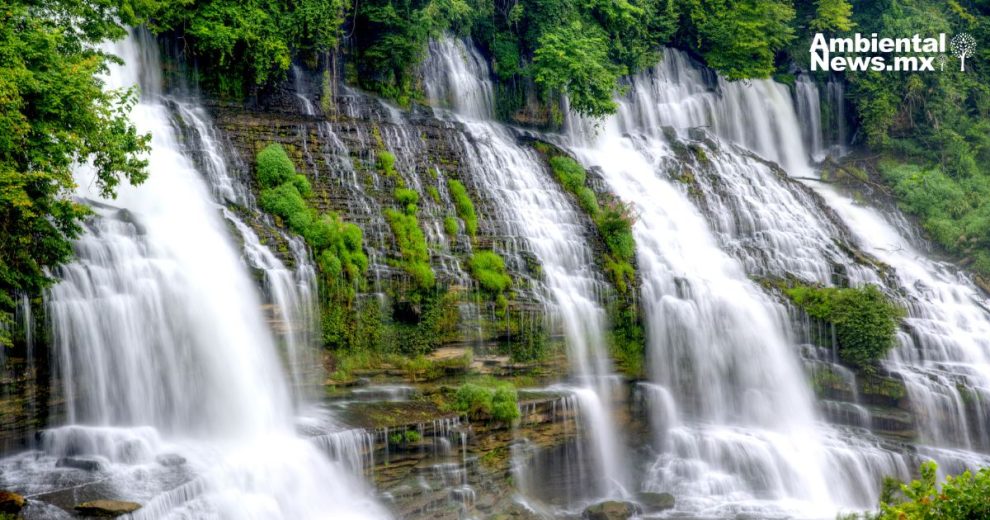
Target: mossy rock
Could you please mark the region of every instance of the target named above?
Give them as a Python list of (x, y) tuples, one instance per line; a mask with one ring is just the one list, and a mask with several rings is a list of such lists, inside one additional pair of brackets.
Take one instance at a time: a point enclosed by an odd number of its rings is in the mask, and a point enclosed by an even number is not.
[(638, 505), (630, 502), (616, 501), (606, 501), (587, 507), (582, 514), (582, 518), (588, 520), (626, 520), (640, 513), (641, 511)]
[(116, 517), (131, 513), (141, 508), (140, 504), (133, 502), (118, 500), (108, 500), (102, 499), (100, 500), (88, 501), (75, 506), (74, 508), (80, 515), (92, 517)]

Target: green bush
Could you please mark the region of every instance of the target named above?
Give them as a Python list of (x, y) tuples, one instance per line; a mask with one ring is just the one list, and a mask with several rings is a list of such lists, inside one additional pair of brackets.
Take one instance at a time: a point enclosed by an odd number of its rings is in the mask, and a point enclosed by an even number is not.
[(298, 191), (303, 197), (308, 198), (312, 196), (312, 188), (310, 183), (306, 176), (298, 174), (293, 176), (291, 183), (296, 187)]
[(632, 234), (632, 226), (634, 221), (631, 208), (627, 205), (617, 201), (613, 201), (604, 205), (595, 220), (600, 233), (610, 251), (620, 260), (629, 261), (635, 257), (635, 241)]
[(518, 398), (515, 388), (510, 383), (497, 383), (492, 386), (483, 386), (472, 383), (465, 383), (459, 387), (455, 395), (453, 406), (455, 410), (466, 414), (470, 420), (485, 420), (490, 419), (497, 422), (510, 423), (519, 417)]
[(296, 174), (296, 170), (294, 165), (282, 146), (278, 144), (270, 144), (263, 149), (257, 154), (256, 161), (256, 176), (259, 183), (263, 188), (273, 188), (292, 180)]
[(417, 218), (413, 215), (391, 209), (387, 209), (384, 214), (396, 239), (399, 250), (403, 260), (401, 266), (413, 279), (418, 287), (422, 289), (428, 289), (433, 287), (435, 283), (435, 275), (430, 265), (430, 256), (424, 233), (420, 228)]
[(404, 207), (417, 204), (419, 199), (419, 195), (415, 190), (404, 188), (396, 188), (394, 193), (395, 200)]
[(477, 226), (477, 218), (472, 200), (469, 196), (465, 187), (461, 182), (455, 179), (450, 179), (448, 182), (448, 189), (453, 199), (458, 216), (464, 221), (467, 234), (472, 237), (476, 236)]
[(595, 216), (600, 212), (600, 209), (596, 194), (589, 188), (585, 186), (582, 186), (575, 192), (580, 206), (588, 215)]
[(884, 480), (880, 500), (880, 509), (877, 513), (851, 514), (839, 517), (843, 520), (925, 520), (931, 519), (954, 520), (987, 519), (990, 515), (990, 468), (982, 468), (974, 474), (968, 471), (956, 476), (947, 476), (944, 482), (939, 487), (936, 462), (928, 461), (921, 465), (919, 479), (906, 484), (901, 483), (889, 477)]
[(431, 199), (435, 203), (440, 203), (441, 199), (440, 194), (436, 186), (431, 185), (427, 187), (427, 192)]
[[(287, 220), (294, 231), (300, 234), (306, 232), (301, 219), (300, 215), (309, 215), (309, 208), (305, 200), (294, 184), (287, 182), (276, 187), (263, 189), (257, 199), (262, 210)], [(294, 226), (291, 222), (295, 222)]]
[(855, 368), (868, 369), (885, 356), (895, 344), (897, 327), (906, 312), (876, 287), (871, 285), (860, 288), (847, 288), (815, 287), (798, 285), (784, 289), (785, 294), (809, 315), (834, 327), (839, 359), (844, 363)]
[(388, 177), (392, 177), (396, 175), (395, 166), (395, 156), (390, 152), (382, 150), (377, 153), (376, 166), (379, 172)]
[(456, 236), (459, 229), (459, 226), (457, 222), (457, 219), (451, 216), (446, 216), (444, 219), (444, 229), (447, 235), (452, 236)]
[(492, 251), (483, 250), (475, 252), (470, 261), (470, 265), (472, 276), (476, 279), (483, 289), (491, 293), (501, 293), (510, 287), (512, 283), (512, 279), (507, 272), (503, 258), (499, 254)]
[(586, 173), (583, 167), (578, 163), (569, 157), (563, 155), (559, 155), (549, 159), (551, 168), (558, 180), (564, 187), (568, 191), (576, 194), (579, 190), (585, 186), (586, 177)]

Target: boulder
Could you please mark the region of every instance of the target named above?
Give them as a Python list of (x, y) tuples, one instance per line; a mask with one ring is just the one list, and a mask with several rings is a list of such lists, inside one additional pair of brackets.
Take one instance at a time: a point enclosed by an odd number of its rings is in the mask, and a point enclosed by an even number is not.
[(13, 492), (0, 490), (0, 514), (6, 514), (17, 515), (26, 506), (26, 499), (22, 496)]
[(606, 501), (590, 506), (583, 511), (582, 518), (589, 520), (627, 520), (640, 512), (639, 507), (632, 502), (614, 501)]
[(156, 462), (161, 465), (167, 467), (178, 466), (186, 463), (186, 459), (180, 455), (176, 454), (163, 454), (156, 457)]
[(673, 495), (669, 493), (660, 493), (644, 492), (637, 495), (637, 500), (644, 508), (647, 512), (657, 512), (672, 509), (675, 504), (675, 499)]
[(65, 467), (83, 470), (86, 471), (98, 471), (103, 469), (103, 463), (100, 461), (95, 459), (78, 457), (63, 457), (57, 461), (56, 466), (59, 467)]
[(97, 517), (115, 517), (134, 512), (142, 507), (140, 504), (134, 502), (115, 500), (106, 500), (102, 499), (80, 503), (73, 508), (82, 516)]

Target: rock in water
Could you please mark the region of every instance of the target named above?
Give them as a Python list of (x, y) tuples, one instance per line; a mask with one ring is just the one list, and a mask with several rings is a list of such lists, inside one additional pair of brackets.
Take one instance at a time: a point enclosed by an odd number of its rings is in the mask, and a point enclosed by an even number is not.
[(134, 512), (142, 507), (140, 504), (134, 502), (115, 500), (95, 500), (86, 502), (76, 505), (74, 509), (83, 516), (102, 517), (115, 517)]
[(675, 504), (675, 499), (673, 495), (669, 493), (658, 493), (644, 492), (637, 495), (637, 501), (642, 504), (645, 510), (649, 512), (657, 512), (672, 509)]
[(26, 504), (26, 499), (22, 496), (14, 492), (0, 490), (0, 513), (5, 514), (10, 514), (15, 515), (21, 512)]
[(626, 520), (640, 512), (638, 506), (632, 503), (619, 501), (605, 501), (586, 508), (582, 514), (582, 518), (589, 520)]
[(65, 457), (58, 460), (55, 467), (66, 467), (78, 469), (86, 471), (99, 471), (103, 469), (103, 465), (101, 461), (89, 458), (73, 457)]
[(167, 467), (178, 466), (186, 463), (186, 459), (180, 455), (176, 454), (163, 454), (156, 457), (156, 461), (161, 465)]

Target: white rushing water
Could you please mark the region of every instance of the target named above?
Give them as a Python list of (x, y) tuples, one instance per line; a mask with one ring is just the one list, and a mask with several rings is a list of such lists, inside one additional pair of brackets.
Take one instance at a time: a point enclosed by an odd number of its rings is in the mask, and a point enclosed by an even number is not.
[[(653, 395), (659, 419), (659, 456), (645, 487), (678, 495), (678, 507), (698, 514), (723, 516), (746, 510), (762, 516), (781, 510), (802, 516), (829, 517), (839, 508), (871, 507), (883, 475), (907, 476), (917, 460), (900, 448), (886, 445), (865, 432), (836, 429), (817, 416), (798, 357), (797, 336), (779, 305), (748, 277), (794, 275), (806, 281), (829, 284), (843, 278), (853, 284), (884, 283), (883, 273), (852, 258), (840, 244), (848, 240), (895, 268), (898, 284), (887, 288), (892, 295), (905, 291), (910, 314), (901, 347), (885, 365), (906, 380), (910, 404), (924, 431), (919, 454), (937, 459), (952, 471), (977, 464), (986, 457), (957, 449), (977, 445), (967, 430), (984, 431), (983, 411), (972, 414), (964, 401), (984, 403), (987, 308), (970, 284), (946, 267), (924, 259), (881, 214), (813, 183), (841, 220), (837, 221), (808, 190), (790, 181), (748, 151), (780, 164), (792, 177), (811, 178), (807, 142), (820, 158), (826, 151), (816, 87), (799, 79), (796, 103), (785, 86), (766, 81), (730, 83), (715, 77), (676, 51), (667, 51), (660, 65), (631, 79), (629, 94), (620, 101), (619, 113), (597, 131), (578, 119), (571, 119), (567, 141), (585, 164), (598, 167), (611, 190), (637, 207), (640, 219), (635, 228), (647, 318)], [(832, 151), (845, 146), (842, 106), (832, 99)], [(852, 406), (858, 416), (870, 415), (863, 407)], [(833, 96), (842, 89), (829, 84)]]
[[(290, 387), (282, 375), (272, 332), (266, 326), (261, 299), (225, 224), (222, 208), (210, 193), (231, 194), (234, 188), (213, 177), (224, 172), (200, 172), (180, 145), (160, 88), (158, 54), (152, 40), (133, 36), (108, 48), (127, 64), (113, 68), (106, 83), (112, 88), (142, 85), (142, 99), (129, 116), (139, 131), (152, 134), (149, 180), (140, 187), (121, 186), (117, 199), (104, 201), (91, 191), (92, 173), (82, 168), (78, 173), (79, 195), (93, 201), (97, 214), (76, 246), (76, 261), (64, 267), (48, 301), (59, 371), (67, 396), (69, 425), (43, 432), (43, 449), (1, 461), (4, 484), (36, 499), (28, 510), (39, 517), (63, 517), (42, 501), (69, 507), (86, 498), (111, 497), (144, 503), (136, 518), (383, 518), (389, 515), (372, 500), (360, 479), (319, 451), (317, 444), (295, 435)], [(249, 261), (257, 266), (279, 267), (250, 239), (245, 251), (262, 256)], [(269, 280), (270, 289), (295, 292), (296, 280), (283, 283)], [(285, 293), (275, 300), (292, 299)]]
[(493, 90), (486, 62), (473, 47), (468, 47), (460, 40), (446, 38), (430, 43), (429, 55), (423, 68), (425, 90), (433, 105), (451, 109), (465, 129), (463, 162), (472, 170), (472, 178), (495, 202), (500, 213), (497, 217), (526, 240), (542, 266), (548, 290), (547, 301), (562, 327), (577, 386), (574, 391), (593, 443), (597, 472), (586, 477), (596, 481), (596, 496), (620, 496), (625, 494), (628, 480), (627, 464), (622, 454), (622, 442), (610, 416), (611, 404), (618, 381), (612, 370), (606, 343), (607, 316), (600, 302), (605, 283), (594, 271), (594, 254), (588, 246), (582, 217), (568, 198), (549, 176), (537, 153), (517, 143), (516, 136), (507, 128), (493, 121), (494, 105)]

